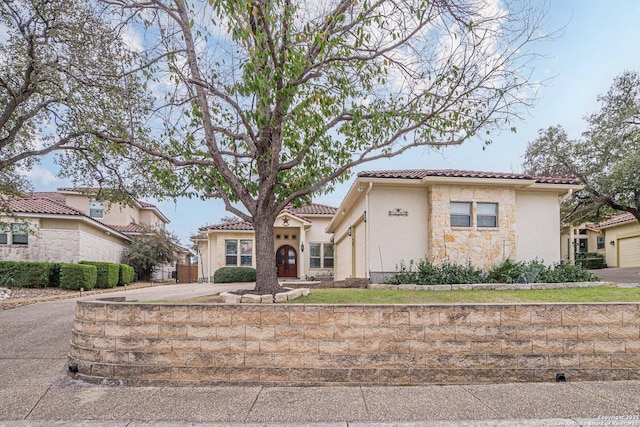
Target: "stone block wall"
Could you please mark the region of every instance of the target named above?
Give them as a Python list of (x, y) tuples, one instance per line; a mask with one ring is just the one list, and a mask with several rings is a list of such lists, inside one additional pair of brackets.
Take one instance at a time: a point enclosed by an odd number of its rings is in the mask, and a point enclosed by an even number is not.
[(76, 377), (86, 381), (144, 386), (239, 384), (288, 385), (337, 384), (353, 385), (374, 384), (433, 384), (538, 381), (554, 381), (556, 373), (564, 373), (568, 381), (640, 379), (640, 304), (539, 304), (517, 305), (318, 305), (277, 304), (207, 305), (143, 304), (101, 301), (78, 301), (68, 361), (79, 365)]

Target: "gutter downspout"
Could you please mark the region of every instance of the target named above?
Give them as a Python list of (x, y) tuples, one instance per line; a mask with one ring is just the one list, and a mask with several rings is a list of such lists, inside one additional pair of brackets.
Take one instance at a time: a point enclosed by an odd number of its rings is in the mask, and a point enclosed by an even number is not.
[(371, 216), (370, 213), (369, 198), (369, 194), (373, 187), (373, 183), (369, 181), (369, 185), (365, 197), (365, 223), (366, 243), (367, 247), (365, 272), (367, 273), (369, 280), (371, 280), (371, 273), (370, 269), (371, 263), (371, 251), (370, 228), (370, 220)]

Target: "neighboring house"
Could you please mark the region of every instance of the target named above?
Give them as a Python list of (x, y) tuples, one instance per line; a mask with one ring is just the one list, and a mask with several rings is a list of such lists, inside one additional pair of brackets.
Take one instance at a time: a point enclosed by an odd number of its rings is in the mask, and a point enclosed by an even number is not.
[(573, 263), (580, 254), (591, 253), (597, 253), (605, 255), (605, 236), (602, 230), (600, 230), (596, 224), (590, 223), (585, 223), (576, 227), (565, 225), (561, 227), (560, 242), (561, 240), (561, 260)]
[(9, 200), (9, 206), (16, 217), (5, 217), (3, 221), (10, 224), (7, 230), (0, 230), (0, 257), (4, 260), (68, 262), (77, 262), (82, 260), (103, 261), (119, 263), (132, 237), (145, 231), (143, 225), (162, 229), (169, 221), (156, 206), (145, 202), (135, 201), (131, 207), (120, 204), (107, 204), (95, 200), (91, 195), (96, 193), (99, 189), (75, 188), (62, 188), (55, 192), (37, 192), (28, 197)]
[(131, 239), (123, 233), (90, 217), (80, 210), (70, 207), (59, 201), (43, 197), (29, 197), (10, 201), (9, 205), (15, 217), (4, 217), (3, 222), (10, 224), (4, 230), (0, 230), (0, 260), (23, 261), (76, 262), (84, 260), (119, 262)]
[[(279, 279), (305, 279), (323, 276), (332, 277), (334, 268), (333, 245), (330, 234), (326, 233), (325, 229), (337, 211), (334, 207), (318, 204), (312, 204), (301, 208), (287, 208), (280, 213), (274, 224), (274, 249), (276, 256), (274, 263)], [(198, 235), (191, 237), (198, 246), (198, 278), (203, 281), (213, 281), (214, 272), (219, 268), (227, 266), (246, 266), (255, 267), (255, 234), (253, 225), (245, 220), (200, 227)]]
[(630, 213), (626, 213), (611, 218), (597, 225), (598, 229), (604, 233), (606, 261), (608, 267), (640, 267), (640, 224), (634, 216)]
[(515, 174), (448, 170), (361, 171), (326, 230), (332, 234), (335, 247), (335, 264), (334, 275), (337, 280), (349, 278), (368, 278), (374, 282), (383, 282), (385, 275), (394, 272), (401, 261), (408, 265), (414, 264), (425, 257), (432, 262), (447, 260), (460, 264), (470, 263), (481, 268), (489, 268), (508, 258), (518, 261), (539, 260), (549, 264), (561, 261), (559, 240), (560, 220), (560, 198), (568, 193), (582, 188), (576, 180)]

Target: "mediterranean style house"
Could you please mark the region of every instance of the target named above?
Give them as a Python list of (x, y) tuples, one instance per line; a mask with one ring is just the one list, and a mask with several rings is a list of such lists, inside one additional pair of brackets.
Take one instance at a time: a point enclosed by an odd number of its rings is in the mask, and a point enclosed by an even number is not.
[(170, 220), (154, 205), (139, 201), (130, 206), (118, 204), (106, 205), (94, 199), (91, 195), (96, 193), (97, 189), (75, 188), (62, 188), (55, 192), (37, 192), (23, 198), (9, 200), (9, 207), (14, 217), (5, 217), (2, 221), (8, 225), (0, 233), (0, 259), (21, 261), (77, 262), (82, 260), (101, 261), (120, 263), (132, 235), (141, 233), (145, 230), (141, 225), (163, 228)]
[(631, 213), (625, 213), (610, 218), (597, 224), (589, 223), (582, 224), (577, 227), (563, 227), (561, 238), (562, 256), (564, 260), (573, 261), (580, 253), (589, 252), (602, 254), (608, 267), (640, 267), (640, 224)]
[(335, 247), (335, 278), (339, 280), (351, 277), (367, 277), (374, 282), (381, 282), (387, 274), (394, 272), (400, 261), (410, 266), (425, 257), (435, 263), (447, 260), (460, 264), (470, 263), (481, 268), (489, 268), (508, 258), (518, 261), (539, 260), (549, 264), (560, 261), (559, 231), (560, 227), (560, 200), (570, 192), (582, 188), (576, 180), (515, 174), (450, 170), (398, 170), (360, 172), (326, 231), (332, 234)]
[[(334, 246), (331, 240), (332, 235), (324, 231), (336, 212), (334, 207), (318, 204), (313, 204), (300, 208), (287, 208), (280, 213), (274, 225), (274, 248), (276, 255), (274, 262), (278, 277), (282, 279), (315, 279), (321, 277), (332, 277), (334, 268)], [(198, 246), (198, 276), (200, 281), (213, 281), (214, 270), (227, 266), (244, 266), (255, 267), (255, 258), (254, 229), (251, 223), (243, 221), (237, 221), (202, 227), (192, 239)]]
[[(449, 261), (462, 264), (470, 263), (486, 269), (508, 258), (520, 261), (538, 259), (548, 264), (561, 261), (559, 238), (561, 198), (582, 187), (575, 180), (515, 174), (445, 170), (361, 171), (338, 209), (316, 204), (299, 209), (285, 209), (276, 220), (274, 232), (276, 256), (274, 263), (281, 278), (295, 277), (301, 279), (331, 276), (335, 279), (366, 278), (374, 282), (382, 282), (385, 276), (394, 272), (400, 262), (411, 265), (426, 257), (432, 262)], [(242, 221), (202, 227), (193, 239), (199, 246), (200, 278), (210, 281), (216, 269), (225, 266), (255, 266), (254, 233), (252, 224)]]

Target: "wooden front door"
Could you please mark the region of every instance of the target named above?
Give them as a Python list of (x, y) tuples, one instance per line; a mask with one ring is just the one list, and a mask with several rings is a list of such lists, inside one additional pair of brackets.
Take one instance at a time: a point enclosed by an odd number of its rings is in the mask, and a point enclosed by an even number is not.
[(277, 276), (280, 277), (297, 277), (297, 254), (295, 249), (290, 246), (287, 245), (279, 247), (276, 254)]

